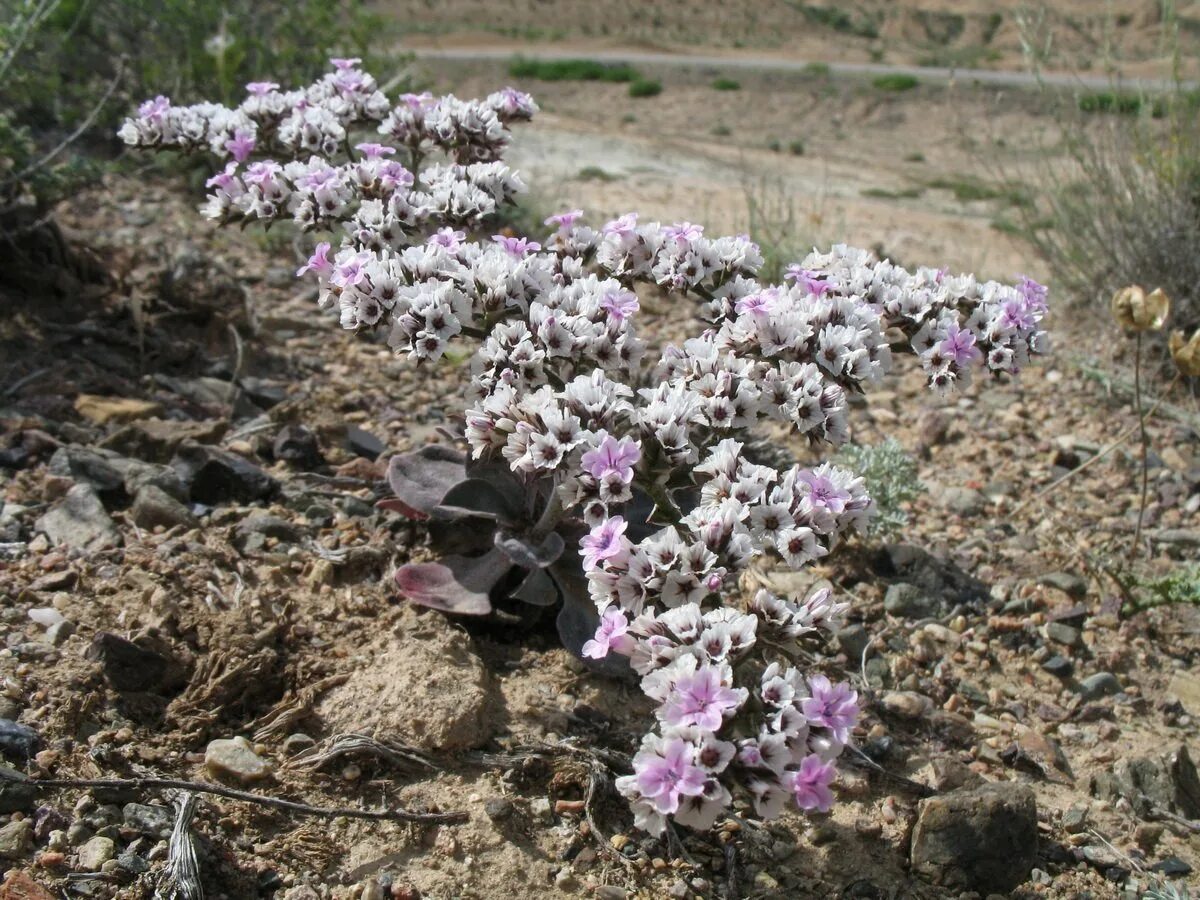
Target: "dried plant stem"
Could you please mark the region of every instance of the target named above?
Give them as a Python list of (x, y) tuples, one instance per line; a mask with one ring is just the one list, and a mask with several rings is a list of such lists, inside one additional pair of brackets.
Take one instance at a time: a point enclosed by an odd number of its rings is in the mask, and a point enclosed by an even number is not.
[(422, 824), (460, 824), (469, 817), (463, 812), (418, 813), (401, 808), (367, 809), (348, 807), (322, 807), (294, 801), (247, 792), (210, 783), (152, 777), (121, 779), (44, 779), (27, 777), (11, 769), (0, 767), (0, 781), (15, 781), (40, 790), (72, 788), (112, 790), (179, 790), (214, 795), (299, 814), (328, 818), (340, 817), (410, 822)]
[(1139, 545), (1148, 493), (1148, 440), (1142, 403), (1141, 390), (1141, 374), (1142, 334), (1139, 330), (1136, 336), (1134, 376), (1134, 398), (1141, 443), (1141, 496), (1135, 532), (1130, 551), (1131, 558), (1136, 552)]

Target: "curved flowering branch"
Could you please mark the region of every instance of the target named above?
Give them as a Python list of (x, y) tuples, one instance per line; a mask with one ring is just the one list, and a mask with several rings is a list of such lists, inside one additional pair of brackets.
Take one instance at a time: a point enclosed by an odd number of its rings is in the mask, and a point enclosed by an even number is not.
[[(487, 220), (525, 188), (503, 161), (512, 126), (538, 111), (530, 96), (509, 88), (478, 101), (409, 93), (392, 103), (354, 60), (333, 60), (335, 70), (305, 89), (285, 91), (270, 81), (251, 83), (240, 106), (174, 106), (163, 96), (147, 102), (120, 129), (121, 138), (139, 148), (211, 153), (218, 160), (203, 214), (223, 225), (283, 221), (328, 234), (296, 274), (317, 280), (320, 308), (334, 310), (345, 329), (382, 331), (390, 348), (419, 362), (439, 359), (455, 340), (475, 341), (463, 423), (469, 458), (443, 446), (393, 458), (390, 476), (399, 512), (459, 531), (453, 556), (400, 568), (396, 582), (410, 600), (452, 612), (486, 615), (503, 596), (541, 606), (563, 600), (558, 622), (565, 644), (588, 659), (631, 667), (657, 711), (629, 775), (616, 782), (642, 828), (659, 834), (669, 820), (704, 829), (736, 803), (770, 819), (789, 799), (805, 810), (828, 810), (836, 760), (858, 718), (856, 693), (797, 667), (801, 644), (836, 625), (845, 609), (824, 589), (799, 602), (762, 591), (744, 607), (726, 603), (740, 572), (765, 553), (797, 569), (826, 556), (846, 533), (864, 529), (874, 509), (861, 478), (831, 464), (774, 468), (747, 451), (753, 428), (766, 419), (819, 446), (848, 440), (848, 396), (885, 376), (898, 349), (917, 353), (932, 388), (948, 391), (976, 371), (1012, 375), (1046, 349), (1046, 290), (1028, 277), (1011, 286), (924, 268), (913, 272), (841, 244), (796, 263), (782, 284), (760, 284), (761, 252), (746, 235), (709, 238), (698, 224), (641, 223), (634, 212), (593, 227), (577, 209), (549, 217), (544, 239), (488, 233)], [(692, 303), (704, 324), (699, 333), (651, 358), (637, 330), (641, 291), (652, 287)]]

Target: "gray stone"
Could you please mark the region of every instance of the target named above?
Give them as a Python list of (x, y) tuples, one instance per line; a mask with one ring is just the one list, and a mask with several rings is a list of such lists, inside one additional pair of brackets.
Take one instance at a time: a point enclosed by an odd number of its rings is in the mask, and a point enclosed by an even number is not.
[(25, 762), (32, 758), (39, 748), (40, 742), (40, 737), (36, 730), (29, 727), (7, 719), (0, 719), (0, 753), (14, 761)]
[(110, 503), (119, 503), (125, 499), (125, 460), (115, 452), (73, 445), (59, 447), (49, 460), (48, 469), (52, 475), (68, 478), (76, 482), (90, 485), (99, 497)]
[(29, 819), (23, 819), (19, 821), (9, 823), (0, 828), (0, 859), (11, 860), (21, 859), (29, 855), (33, 849), (33, 825)]
[(124, 485), (127, 495), (135, 498), (143, 487), (153, 486), (179, 501), (186, 501), (188, 494), (187, 488), (176, 471), (168, 466), (134, 460), (129, 460), (124, 475)]
[(236, 529), (236, 533), (239, 543), (254, 535), (259, 535), (265, 538), (273, 538), (284, 543), (296, 543), (303, 537), (303, 531), (299, 526), (277, 516), (266, 514), (258, 513), (250, 516), (239, 523)]
[(514, 805), (508, 798), (500, 797), (493, 797), (487, 799), (484, 804), (484, 810), (489, 819), (496, 820), (501, 820), (510, 817), (514, 811)]
[(1059, 678), (1066, 678), (1070, 677), (1074, 669), (1074, 663), (1067, 657), (1060, 655), (1055, 655), (1050, 657), (1041, 663), (1041, 667), (1047, 672)]
[(940, 504), (949, 511), (962, 516), (974, 516), (983, 512), (986, 507), (986, 499), (980, 491), (974, 489), (962, 487), (947, 487), (940, 492), (939, 500)]
[(65, 619), (51, 625), (46, 632), (46, 640), (52, 646), (58, 647), (68, 639), (76, 630), (76, 626), (74, 622)]
[(870, 642), (871, 635), (862, 624), (853, 624), (838, 630), (835, 635), (840, 649), (851, 663), (857, 663), (862, 657), (863, 653)]
[(386, 448), (383, 442), (375, 435), (355, 425), (348, 425), (346, 432), (346, 438), (349, 449), (358, 456), (373, 460), (378, 458)]
[(1065, 572), (1050, 572), (1038, 578), (1038, 583), (1058, 589), (1076, 599), (1082, 599), (1087, 595), (1088, 583), (1086, 579), (1073, 573)]
[(157, 486), (148, 484), (141, 487), (136, 496), (131, 513), (132, 519), (139, 527), (149, 529), (160, 526), (168, 529), (179, 525), (194, 529), (198, 524), (198, 520), (184, 504)]
[(249, 741), (241, 736), (230, 739), (220, 739), (212, 741), (208, 744), (205, 754), (205, 766), (209, 773), (215, 777), (245, 783), (260, 781), (270, 776), (271, 769), (267, 761), (258, 755)]
[(17, 782), (3, 781), (0, 785), (0, 814), (5, 814), (28, 810), (33, 807), (36, 800), (36, 791), (33, 786)]
[(172, 810), (166, 807), (135, 803), (127, 803), (122, 809), (122, 820), (124, 825), (144, 835), (160, 839), (166, 839), (172, 831), (174, 820), (174, 814)]
[(110, 837), (94, 836), (87, 841), (78, 849), (77, 860), (78, 868), (87, 872), (98, 872), (104, 864), (115, 857), (115, 843)]
[(1033, 792), (1028, 786), (1005, 782), (933, 797), (920, 802), (911, 845), (911, 862), (913, 871), (941, 886), (957, 890), (973, 890), (982, 893), (1006, 893), (1026, 880), (1037, 861), (1037, 810)]
[(288, 425), (279, 431), (274, 440), (272, 450), (275, 459), (288, 462), (301, 469), (311, 469), (322, 465), (324, 461), (316, 436), (310, 429), (302, 425)]
[(1080, 682), (1076, 689), (1085, 703), (1103, 697), (1115, 695), (1121, 692), (1122, 687), (1115, 675), (1109, 672), (1100, 672), (1087, 677)]
[(118, 546), (122, 538), (95, 491), (89, 484), (80, 483), (73, 486), (62, 500), (54, 506), (37, 521), (36, 528), (45, 533), (52, 543), (90, 552), (94, 552)]
[(889, 691), (880, 697), (880, 705), (888, 712), (901, 718), (910, 719), (918, 719), (930, 712), (934, 705), (930, 698), (918, 693), (910, 691)]
[(196, 444), (183, 444), (172, 461), (172, 466), (189, 489), (191, 501), (212, 505), (232, 501), (248, 503), (274, 495), (280, 489), (277, 480), (252, 463), (233, 453), (209, 446)]
[(944, 608), (941, 599), (931, 595), (917, 586), (903, 582), (890, 585), (887, 590), (884, 602), (885, 611), (895, 616), (914, 619), (933, 617), (940, 615)]
[(1085, 806), (1071, 806), (1063, 815), (1062, 820), (1062, 825), (1065, 831), (1072, 834), (1076, 834), (1084, 831), (1087, 825), (1088, 815), (1088, 808)]
[(1076, 647), (1082, 644), (1082, 632), (1077, 628), (1059, 621), (1051, 621), (1045, 627), (1046, 638), (1069, 647)]
[(1191, 819), (1200, 818), (1200, 777), (1185, 745), (1180, 745), (1177, 749), (1161, 757), (1142, 757), (1118, 760), (1110, 772), (1100, 773), (1092, 777), (1091, 790), (1094, 795), (1111, 803), (1124, 797), (1139, 815), (1145, 816), (1166, 811)]

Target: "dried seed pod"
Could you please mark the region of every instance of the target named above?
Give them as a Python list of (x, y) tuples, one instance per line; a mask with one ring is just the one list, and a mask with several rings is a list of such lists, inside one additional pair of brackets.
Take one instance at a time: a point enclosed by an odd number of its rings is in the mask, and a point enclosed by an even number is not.
[(1116, 292), (1113, 297), (1111, 306), (1114, 319), (1123, 328), (1133, 331), (1158, 330), (1162, 328), (1170, 311), (1170, 298), (1159, 288), (1147, 294), (1139, 285), (1131, 285)]
[(1189, 339), (1185, 339), (1184, 331), (1179, 330), (1173, 331), (1169, 338), (1169, 348), (1173, 359), (1180, 373), (1189, 377), (1200, 377), (1200, 329), (1196, 329)]

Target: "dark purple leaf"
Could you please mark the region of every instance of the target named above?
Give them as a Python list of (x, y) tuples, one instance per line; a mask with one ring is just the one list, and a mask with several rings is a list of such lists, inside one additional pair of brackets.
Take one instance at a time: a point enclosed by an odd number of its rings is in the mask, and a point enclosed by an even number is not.
[(582, 657), (582, 646), (593, 637), (599, 624), (599, 616), (588, 591), (587, 581), (582, 572), (578, 555), (571, 553), (548, 570), (558, 587), (564, 603), (555, 623), (564, 647), (583, 662), (591, 670), (599, 674), (615, 677), (628, 676), (632, 670), (626, 657), (612, 653), (599, 660)]
[(469, 615), (484, 615), (492, 611), (489, 595), (492, 589), (513, 568), (508, 559), (499, 551), (493, 550), (479, 557), (448, 556), (438, 562), (405, 564), (396, 572), (395, 579), (400, 592), (413, 602), (450, 613)]
[(536, 544), (524, 537), (500, 531), (495, 534), (495, 547), (504, 553), (513, 564), (529, 569), (548, 567), (560, 558), (565, 546), (563, 539), (558, 533), (552, 532)]
[(536, 568), (531, 570), (518, 588), (511, 594), (513, 598), (535, 606), (551, 606), (557, 601), (559, 594), (557, 587), (554, 581), (544, 570)]
[(388, 481), (398, 500), (421, 517), (427, 517), (452, 487), (466, 478), (465, 464), (467, 456), (454, 448), (438, 444), (430, 444), (416, 451), (395, 456), (390, 460), (388, 470)]
[(506, 495), (493, 483), (482, 479), (473, 477), (460, 481), (451, 487), (431, 513), (434, 518), (443, 519), (447, 517), (458, 518), (465, 516), (476, 516), (511, 522), (518, 519), (521, 511), (519, 506), (514, 506)]

